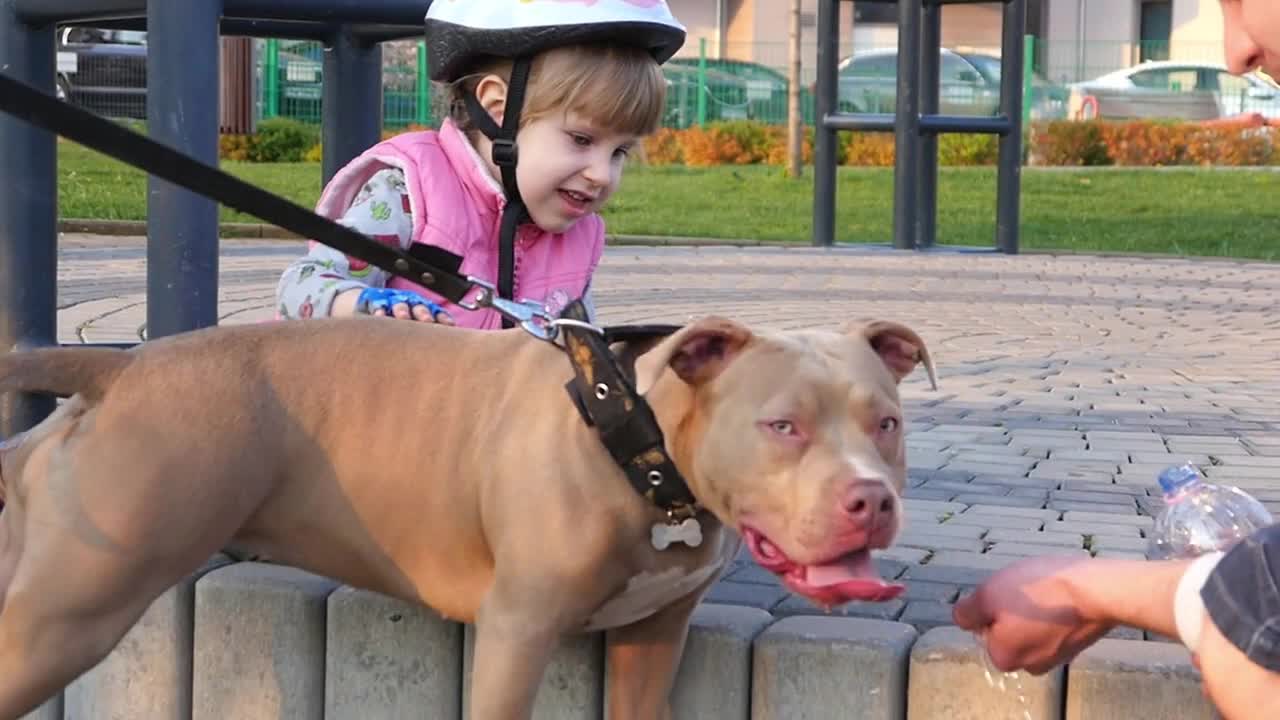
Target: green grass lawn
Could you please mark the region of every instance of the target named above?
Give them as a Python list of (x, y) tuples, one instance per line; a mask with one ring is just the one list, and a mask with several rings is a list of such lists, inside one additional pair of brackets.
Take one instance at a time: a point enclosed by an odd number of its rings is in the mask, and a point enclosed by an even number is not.
[[(1194, 169), (1150, 170), (1105, 169), (1074, 171), (1028, 168), (1023, 171), (1022, 246), (1028, 249), (1133, 252), (1280, 259), (1280, 173)], [(812, 176), (790, 181), (776, 168), (756, 166), (701, 168), (632, 166), (626, 171), (621, 188), (604, 212), (611, 233), (809, 242), (812, 222)], [(134, 169), (69, 142), (59, 142), (59, 201), (62, 218), (145, 220), (145, 176)], [(995, 168), (947, 168), (940, 170), (938, 233), (940, 243), (985, 246), (994, 244)], [(843, 242), (892, 242), (892, 169), (841, 168), (837, 185), (837, 240)], [(227, 162), (222, 166), (236, 176), (310, 207), (321, 192), (319, 164), (255, 164)], [(254, 222), (258, 220), (223, 208), (223, 221)]]

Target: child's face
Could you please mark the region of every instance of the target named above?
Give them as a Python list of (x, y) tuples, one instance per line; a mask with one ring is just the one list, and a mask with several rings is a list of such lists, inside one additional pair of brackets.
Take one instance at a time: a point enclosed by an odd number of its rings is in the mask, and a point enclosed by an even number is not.
[(563, 232), (584, 216), (599, 210), (618, 186), (627, 154), (638, 143), (638, 138), (594, 126), (584, 118), (574, 113), (541, 117), (525, 125), (517, 136), (518, 151), (517, 180), (521, 195), (533, 221), (547, 232)]
[(1221, 0), (1225, 30), (1225, 54), (1227, 67), (1232, 73), (1243, 74), (1260, 67), (1274, 78), (1280, 79), (1280, 0)]

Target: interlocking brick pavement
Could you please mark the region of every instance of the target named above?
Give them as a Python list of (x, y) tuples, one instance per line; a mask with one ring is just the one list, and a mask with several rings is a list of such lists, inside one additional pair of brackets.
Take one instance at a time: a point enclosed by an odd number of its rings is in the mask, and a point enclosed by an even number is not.
[[(902, 620), (926, 628), (947, 622), (949, 602), (1000, 567), (1027, 555), (1062, 552), (1139, 557), (1159, 503), (1154, 491), (1155, 473), (1168, 464), (1190, 459), (1215, 480), (1239, 484), (1280, 513), (1280, 315), (1274, 312), (1280, 281), (1275, 265), (1227, 261), (1069, 256), (944, 253), (914, 254), (877, 249), (618, 247), (608, 248), (594, 287), (605, 322), (680, 322), (703, 313), (720, 313), (748, 323), (777, 327), (834, 326), (853, 319), (876, 317), (905, 322), (923, 335), (939, 368), (939, 389), (931, 391), (921, 371), (904, 382), (910, 470), (904, 543), (880, 555), (881, 571), (909, 585), (905, 599), (885, 604), (850, 604), (840, 614)], [(58, 334), (63, 342), (133, 341), (142, 337), (145, 314), (145, 248), (139, 238), (66, 235), (60, 246)], [(271, 318), (275, 280), (303, 245), (295, 241), (223, 241), (220, 266), (220, 323), (255, 322)], [(792, 597), (744, 557), (712, 592), (717, 602), (757, 606), (782, 615), (819, 612)]]

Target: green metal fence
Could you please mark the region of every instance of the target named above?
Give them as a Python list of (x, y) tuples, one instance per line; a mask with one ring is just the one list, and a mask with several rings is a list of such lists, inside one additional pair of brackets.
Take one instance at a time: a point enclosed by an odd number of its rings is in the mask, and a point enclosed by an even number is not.
[[(319, 123), (321, 117), (323, 67), (323, 46), (316, 41), (264, 40), (259, 65), (260, 79), (259, 118), (286, 117), (310, 123)], [(383, 109), (384, 127), (395, 129), (415, 125), (433, 125), (436, 120), (432, 107), (432, 91), (427, 72), (425, 44), (420, 42), (384, 44), (383, 87)]]
[[(785, 43), (729, 44), (712, 50), (705, 39), (663, 67), (669, 85), (663, 126), (679, 129), (727, 120), (746, 119), (781, 125), (787, 121), (789, 52)], [(1027, 38), (1024, 121), (1079, 116), (1079, 98), (1072, 100), (1072, 85), (1156, 58), (1201, 64), (1222, 62), (1220, 46), (1148, 46), (1138, 43), (1079, 43)], [(261, 40), (259, 117), (287, 117), (317, 124), (321, 120), (322, 45), (310, 41)], [(1173, 92), (1175, 101), (1161, 100), (1151, 112), (1157, 115), (1199, 119), (1215, 110), (1202, 107), (1215, 101), (1222, 115), (1253, 111), (1280, 117), (1280, 96), (1268, 97), (1267, 82), (1251, 84), (1232, 80), (1212, 69), (1198, 66), (1190, 72), (1143, 75), (1140, 81), (1167, 95)], [(416, 40), (384, 44), (383, 113), (385, 127), (394, 131), (412, 125), (435, 126), (442, 110), (434, 103), (424, 44)], [(960, 47), (946, 48), (941, 70), (941, 109), (944, 113), (974, 115), (995, 114), (999, 104), (999, 59), (996, 50)], [(842, 50), (838, 95), (839, 108), (846, 112), (894, 112), (896, 91), (896, 46)], [(802, 71), (801, 105), (805, 124), (814, 123), (812, 47), (803, 49), (809, 59)]]
[[(786, 122), (788, 81), (784, 71), (756, 62), (708, 57), (704, 41), (697, 56), (677, 58), (663, 67), (668, 83), (668, 99), (663, 124), (668, 127), (681, 128), (722, 120), (749, 119), (778, 124)], [(259, 118), (286, 117), (312, 123), (320, 122), (322, 97), (322, 46), (312, 41), (263, 40), (259, 64), (260, 79)], [(438, 122), (441, 108), (434, 106), (424, 42), (393, 42), (384, 44), (383, 103), (384, 125), (392, 130), (412, 125), (432, 126)], [(806, 120), (812, 121), (812, 97), (808, 87), (801, 91)]]

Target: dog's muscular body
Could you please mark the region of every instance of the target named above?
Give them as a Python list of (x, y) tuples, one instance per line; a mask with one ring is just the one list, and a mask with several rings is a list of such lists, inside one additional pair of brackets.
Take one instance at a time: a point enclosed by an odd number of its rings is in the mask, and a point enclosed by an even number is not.
[(663, 717), (692, 609), (744, 539), (757, 561), (819, 605), (892, 597), (897, 588), (877, 578), (868, 550), (890, 545), (900, 525), (899, 495), (906, 473), (897, 383), (922, 360), (934, 375), (922, 341), (906, 327), (881, 321), (833, 331), (758, 332), (712, 316), (636, 352), (634, 381), (655, 412), (670, 452), (702, 507), (703, 543), (656, 550), (650, 532), (666, 516), (634, 491), (563, 389), (573, 370), (561, 351), (520, 331), (484, 332), (361, 317), (207, 329), (152, 341), (132, 350), (50, 349), (0, 356), (0, 391), (48, 392), (68, 398), (49, 419), (0, 448), (0, 473), (6, 505), (0, 520), (0, 718), (17, 718), (104, 657), (155, 597), (224, 547), (232, 546), (351, 584), (432, 607), (447, 617), (476, 624), (476, 661), (470, 706), (476, 718), (527, 718), (545, 664), (559, 639), (569, 633), (609, 628), (610, 710), (612, 718)]

